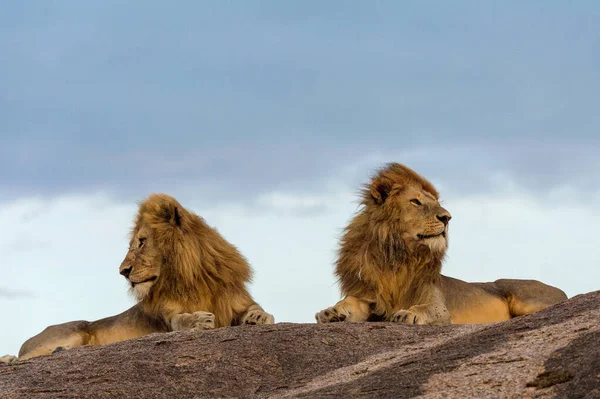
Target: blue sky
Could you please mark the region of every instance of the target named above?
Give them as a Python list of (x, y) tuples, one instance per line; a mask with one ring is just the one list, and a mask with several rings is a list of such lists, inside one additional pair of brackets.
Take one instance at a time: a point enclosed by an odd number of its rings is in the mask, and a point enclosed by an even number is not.
[[(373, 2), (183, 1), (172, 3), (149, 1), (22, 1), (3, 4), (0, 21), (0, 224), (12, 226), (0, 234), (0, 304), (21, 313), (45, 312), (43, 317), (4, 337), (9, 352), (44, 323), (105, 316), (120, 311), (126, 294), (116, 270), (126, 247), (125, 235), (137, 201), (154, 191), (171, 193), (217, 226), (236, 244), (253, 254), (257, 275), (278, 269), (277, 250), (250, 239), (257, 225), (270, 226), (280, 248), (300, 243), (308, 250), (294, 261), (315, 264), (278, 277), (320, 276), (327, 294), (311, 306), (324, 306), (337, 295), (330, 271), (338, 233), (356, 207), (352, 195), (375, 168), (388, 161), (403, 162), (437, 183), (448, 206), (464, 217), (452, 219), (462, 236), (453, 235), (448, 267), (463, 279), (501, 278), (491, 265), (510, 262), (511, 273), (566, 283), (570, 295), (593, 289), (592, 283), (566, 279), (559, 270), (593, 270), (598, 257), (590, 221), (600, 210), (600, 114), (596, 111), (600, 89), (600, 4), (595, 1), (489, 1), (377, 1)], [(68, 304), (72, 285), (80, 283), (82, 294), (95, 292), (82, 282), (93, 281), (99, 273), (114, 290), (114, 302), (88, 295), (95, 312)], [(527, 265), (513, 263), (508, 254), (492, 257), (499, 247), (525, 254), (525, 248), (554, 249), (542, 262), (532, 257)], [(308, 321), (316, 310), (306, 303), (296, 318), (280, 310), (279, 320)], [(55, 303), (56, 313), (44, 310), (53, 290), (43, 291), (48, 281), (65, 295)], [(261, 299), (275, 305), (281, 292), (264, 290), (270, 283), (257, 276), (256, 291), (270, 292)], [(488, 233), (495, 238), (480, 242), (477, 251), (465, 251), (472, 233), (484, 238)], [(42, 277), (19, 278), (23, 267), (45, 268)], [(103, 255), (92, 261), (81, 249), (86, 247)], [(561, 255), (578, 253), (564, 266)], [(571, 233), (571, 245), (560, 236), (563, 230)], [(57, 269), (70, 276), (51, 280)], [(302, 289), (314, 289), (314, 281), (307, 280)]]
[[(572, 172), (578, 175), (574, 182), (588, 188), (591, 176), (597, 176), (596, 150), (600, 147), (600, 113), (595, 112), (600, 83), (600, 45), (597, 27), (600, 9), (596, 2), (372, 2), (181, 1), (175, 5), (153, 1), (135, 2), (22, 1), (6, 4), (0, 18), (2, 56), (0, 102), (0, 132), (3, 143), (0, 153), (0, 191), (3, 196), (89, 191), (99, 187), (135, 197), (157, 183), (169, 187), (176, 180), (199, 184), (210, 181), (220, 189), (262, 190), (289, 184), (297, 177), (308, 187), (315, 176), (331, 173), (346, 160), (362, 156), (367, 151), (386, 153), (435, 146), (448, 154), (421, 164), (425, 171), (451, 168), (458, 161), (451, 148), (477, 148), (469, 154), (474, 167), (511, 172), (525, 184), (543, 188), (564, 182)], [(471, 183), (477, 188), (486, 180), (481, 175)], [(450, 169), (445, 178), (462, 175)]]

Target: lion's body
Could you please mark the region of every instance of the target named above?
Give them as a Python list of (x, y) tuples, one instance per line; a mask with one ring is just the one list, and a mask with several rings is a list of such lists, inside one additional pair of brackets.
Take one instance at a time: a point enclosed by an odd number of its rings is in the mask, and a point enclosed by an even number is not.
[(101, 319), (93, 322), (83, 321), (74, 321), (48, 327), (42, 332), (26, 341), (22, 346), (19, 352), (19, 359), (23, 360), (34, 357), (50, 354), (56, 350), (64, 350), (85, 345), (103, 345), (124, 340), (136, 338), (153, 333), (169, 331), (168, 327), (162, 320), (154, 318), (143, 312), (138, 304), (134, 306), (121, 314)]
[(442, 262), (447, 248), (449, 212), (439, 205), (439, 195), (433, 185), (411, 169), (399, 164), (391, 164), (378, 172), (363, 192), (361, 209), (348, 225), (341, 240), (335, 271), (345, 298), (333, 306), (316, 314), (317, 322), (348, 321), (371, 321), (384, 320), (412, 324), (482, 323), (505, 320), (542, 309), (567, 298), (559, 289), (532, 280), (501, 280), (491, 283), (469, 283), (441, 275)]
[(141, 203), (132, 232), (129, 251), (120, 267), (120, 273), (126, 277), (139, 303), (121, 314), (92, 322), (78, 321), (52, 326), (25, 342), (19, 353), (19, 360), (51, 353), (57, 349), (67, 349), (84, 345), (100, 345), (138, 337), (152, 333), (182, 330), (199, 330), (243, 324), (269, 324), (274, 322), (273, 317), (264, 311), (251, 297), (246, 287), (251, 278), (251, 269), (244, 257), (213, 228), (207, 225), (202, 218), (184, 208), (173, 198), (163, 194), (154, 194)]
[(471, 283), (441, 275), (441, 289), (445, 299), (445, 303), (449, 311), (453, 324), (473, 324), (503, 321), (519, 316), (535, 312), (567, 299), (563, 291), (535, 280), (502, 279), (493, 282), (479, 283)]

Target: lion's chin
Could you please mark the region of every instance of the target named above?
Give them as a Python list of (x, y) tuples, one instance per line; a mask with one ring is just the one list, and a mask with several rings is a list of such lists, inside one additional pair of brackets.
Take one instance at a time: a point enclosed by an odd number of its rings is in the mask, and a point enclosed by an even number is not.
[(420, 239), (419, 242), (420, 244), (428, 247), (432, 252), (440, 254), (444, 254), (447, 249), (447, 240), (445, 234), (441, 234), (434, 236)]
[(147, 282), (139, 283), (132, 286), (131, 290), (133, 294), (138, 301), (141, 301), (146, 298), (149, 294), (151, 289), (154, 284), (154, 281), (149, 281)]

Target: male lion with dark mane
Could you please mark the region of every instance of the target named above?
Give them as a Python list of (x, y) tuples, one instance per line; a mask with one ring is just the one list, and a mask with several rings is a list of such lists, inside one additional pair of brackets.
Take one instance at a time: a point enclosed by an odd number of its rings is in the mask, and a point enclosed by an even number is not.
[(120, 272), (127, 280), (138, 303), (128, 310), (118, 315), (92, 322), (76, 321), (48, 327), (42, 332), (26, 341), (19, 350), (19, 359), (26, 359), (84, 345), (100, 345), (138, 337), (157, 332), (189, 330), (202, 330), (244, 324), (274, 324), (273, 316), (265, 312), (251, 297), (246, 287), (251, 278), (251, 268), (239, 251), (200, 217), (184, 208), (173, 198), (164, 194), (153, 194), (140, 204), (131, 235), (129, 250), (120, 267)]
[(317, 321), (321, 323), (344, 321), (360, 322), (367, 321), (388, 321), (406, 324), (470, 324), (496, 322), (535, 312), (567, 299), (563, 291), (534, 280), (511, 280), (505, 279), (484, 283), (469, 283), (441, 275), (442, 262), (448, 245), (448, 225), (452, 215), (439, 204), (439, 194), (431, 183), (404, 165), (392, 162), (380, 170), (362, 192), (362, 208), (345, 229), (340, 245), (336, 266), (336, 274), (340, 282), (343, 299), (333, 306), (316, 314)]

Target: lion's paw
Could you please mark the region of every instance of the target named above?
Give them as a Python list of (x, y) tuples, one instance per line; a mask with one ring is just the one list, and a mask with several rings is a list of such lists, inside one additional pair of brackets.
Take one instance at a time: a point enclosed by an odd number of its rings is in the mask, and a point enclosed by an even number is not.
[(206, 330), (215, 328), (215, 316), (211, 313), (202, 311), (198, 311), (193, 313), (185, 313), (174, 315), (171, 321), (171, 326), (173, 331)]
[(341, 307), (334, 306), (326, 309), (316, 314), (315, 316), (317, 323), (343, 322), (351, 316), (351, 312)]
[(9, 364), (19, 359), (15, 356), (9, 355), (5, 355), (1, 357), (0, 358), (0, 363)]
[(408, 310), (399, 310), (392, 315), (390, 321), (394, 323), (414, 325), (420, 325), (427, 324), (426, 318), (418, 313)]
[(274, 324), (274, 317), (270, 314), (261, 310), (250, 310), (242, 320), (242, 324), (246, 325), (269, 324)]

